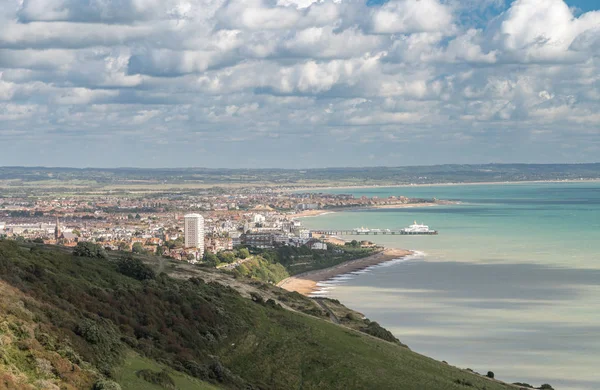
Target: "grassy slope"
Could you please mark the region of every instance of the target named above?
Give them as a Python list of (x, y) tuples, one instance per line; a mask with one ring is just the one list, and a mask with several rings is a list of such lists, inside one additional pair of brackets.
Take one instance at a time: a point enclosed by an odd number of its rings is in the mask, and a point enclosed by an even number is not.
[(153, 360), (139, 356), (137, 353), (131, 352), (127, 355), (122, 365), (115, 370), (115, 379), (121, 386), (123, 390), (132, 389), (157, 390), (162, 390), (163, 387), (148, 382), (135, 375), (139, 370), (148, 369), (157, 372), (166, 369), (173, 380), (177, 389), (182, 390), (215, 390), (219, 388), (210, 384), (176, 371), (170, 370), (165, 366), (160, 364)]
[[(508, 385), (493, 381), (419, 355), (407, 349), (310, 316), (269, 305), (256, 303), (244, 298), (235, 291), (217, 284), (176, 280), (162, 277), (148, 282), (140, 282), (117, 273), (113, 264), (108, 260), (74, 258), (67, 254), (45, 249), (30, 251), (26, 248), (17, 248), (15, 244), (0, 241), (0, 277), (22, 291), (2, 295), (3, 304), (11, 296), (25, 293), (37, 300), (26, 304), (36, 323), (28, 322), (50, 336), (65, 340), (61, 345), (69, 345), (90, 364), (80, 363), (85, 372), (73, 388), (86, 388), (98, 373), (112, 371), (113, 378), (130, 388), (143, 388), (134, 372), (141, 367), (157, 370), (166, 365), (201, 377), (225, 388), (298, 389), (500, 389), (513, 388)], [(74, 330), (83, 321), (92, 321), (99, 330), (100, 343)], [(179, 388), (208, 388), (205, 384), (173, 372), (171, 376)], [(35, 368), (23, 366), (33, 381), (40, 375)], [(130, 347), (155, 361), (129, 355)], [(473, 386), (458, 385), (457, 380), (468, 382)], [(49, 346), (39, 353), (54, 353)], [(62, 380), (60, 375), (48, 374), (55, 380)], [(19, 367), (11, 366), (18, 376)], [(5, 364), (0, 370), (8, 371)], [(107, 354), (116, 358), (106, 359)]]

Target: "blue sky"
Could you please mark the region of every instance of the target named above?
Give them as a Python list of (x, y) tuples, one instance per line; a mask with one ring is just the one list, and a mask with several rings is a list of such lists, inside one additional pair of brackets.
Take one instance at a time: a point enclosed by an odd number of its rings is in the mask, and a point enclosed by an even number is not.
[(596, 162), (600, 153), (600, 3), (587, 0), (395, 0), (369, 6), (362, 0), (121, 0), (115, 3), (98, 0), (0, 0), (0, 165), (181, 167), (304, 167), (507, 162)]

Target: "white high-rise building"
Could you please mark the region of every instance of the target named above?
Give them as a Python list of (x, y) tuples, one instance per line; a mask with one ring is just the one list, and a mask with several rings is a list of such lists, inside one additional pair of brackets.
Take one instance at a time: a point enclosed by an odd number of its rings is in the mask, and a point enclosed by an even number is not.
[(200, 258), (204, 253), (204, 218), (199, 214), (188, 214), (184, 216), (184, 243), (186, 248), (197, 248), (199, 253)]

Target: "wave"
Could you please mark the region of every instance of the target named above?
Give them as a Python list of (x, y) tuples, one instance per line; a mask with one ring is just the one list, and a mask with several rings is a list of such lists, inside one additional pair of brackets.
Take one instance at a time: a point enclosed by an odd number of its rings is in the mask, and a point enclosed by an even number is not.
[(349, 272), (344, 274), (338, 275), (321, 282), (316, 282), (317, 289), (310, 294), (309, 297), (326, 297), (328, 293), (335, 289), (339, 285), (344, 284), (348, 281), (353, 279), (357, 276), (369, 273), (373, 270), (380, 268), (390, 267), (400, 263), (404, 263), (424, 258), (427, 254), (425, 252), (413, 250), (413, 254), (400, 258), (387, 261), (367, 267), (363, 269)]

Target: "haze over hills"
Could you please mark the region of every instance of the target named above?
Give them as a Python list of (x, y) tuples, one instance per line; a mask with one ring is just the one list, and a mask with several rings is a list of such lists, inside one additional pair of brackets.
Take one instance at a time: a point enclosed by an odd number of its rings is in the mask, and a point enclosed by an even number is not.
[(163, 184), (236, 185), (268, 184), (275, 185), (337, 185), (375, 185), (408, 184), (462, 183), (552, 180), (587, 180), (600, 178), (600, 163), (588, 164), (520, 164), (446, 165), (391, 167), (361, 167), (306, 169), (249, 169), (175, 168), (65, 168), (43, 167), (0, 167), (0, 184), (7, 186), (15, 186), (24, 183), (49, 185), (72, 182), (79, 186)]

